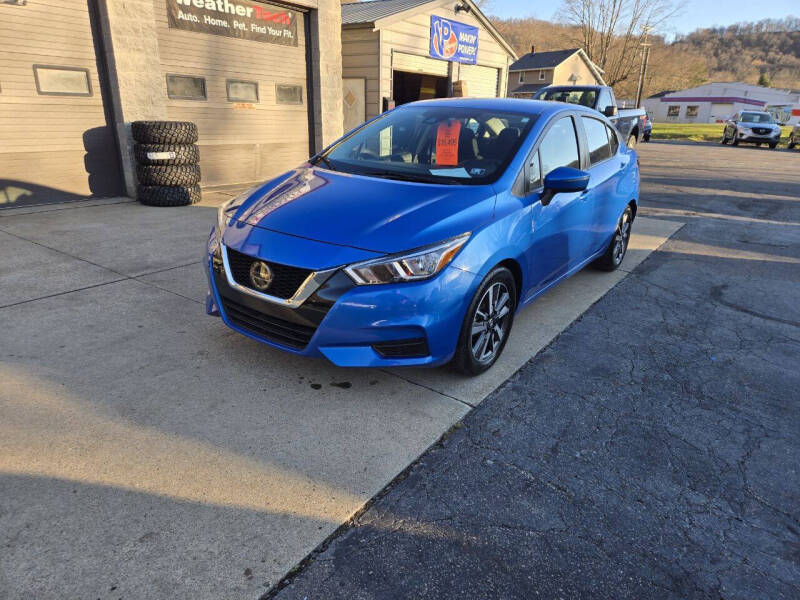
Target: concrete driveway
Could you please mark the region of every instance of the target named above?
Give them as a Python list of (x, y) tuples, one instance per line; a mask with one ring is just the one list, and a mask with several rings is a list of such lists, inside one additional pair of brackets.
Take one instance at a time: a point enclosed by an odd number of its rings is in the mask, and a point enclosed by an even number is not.
[(0, 436), (0, 599), (92, 598), (258, 598), (478, 403), (624, 277), (681, 226), (680, 222), (639, 218), (624, 269), (610, 275), (587, 270), (536, 302), (519, 317), (503, 358), (487, 375), (467, 380), (443, 370), (341, 370), (322, 361), (299, 358), (256, 343), (227, 329), (219, 320), (204, 315), (205, 280), (200, 260), (216, 208), (210, 205), (164, 210), (119, 200), (0, 212)]

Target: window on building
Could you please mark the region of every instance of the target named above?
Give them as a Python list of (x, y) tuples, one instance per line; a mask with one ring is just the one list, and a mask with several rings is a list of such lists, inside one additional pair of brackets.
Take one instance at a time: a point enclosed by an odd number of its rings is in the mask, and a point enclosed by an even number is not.
[(539, 80), (545, 80), (546, 75), (544, 70), (540, 70), (539, 73)]
[(92, 96), (89, 70), (85, 68), (61, 66), (33, 65), (34, 75), (37, 92), (43, 95)]
[(519, 74), (519, 84), (524, 83), (524, 77), (525, 73), (524, 71), (520, 71)]
[(226, 81), (227, 101), (232, 102), (259, 103), (258, 82), (228, 79)]
[(185, 75), (167, 75), (167, 91), (169, 99), (198, 100), (205, 100), (207, 99), (205, 78)]
[(670, 117), (678, 117), (680, 113), (680, 106), (678, 105), (670, 105), (669, 107), (668, 105), (667, 116)]
[(298, 85), (290, 85), (276, 84), (276, 100), (278, 104), (303, 104), (302, 93), (302, 86)]
[(698, 105), (691, 105), (686, 107), (686, 117), (698, 117), (699, 107)]

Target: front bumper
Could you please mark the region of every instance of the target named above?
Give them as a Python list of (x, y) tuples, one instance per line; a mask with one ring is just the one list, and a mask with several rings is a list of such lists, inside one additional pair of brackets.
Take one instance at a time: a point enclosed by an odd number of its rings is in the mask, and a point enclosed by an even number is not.
[[(420, 282), (365, 286), (356, 286), (341, 270), (334, 271), (321, 287), (301, 305), (293, 307), (263, 300), (244, 293), (231, 284), (219, 260), (214, 260), (215, 249), (210, 241), (207, 262), (209, 289), (206, 305), (208, 314), (219, 314), (227, 326), (242, 334), (274, 347), (303, 356), (324, 357), (339, 366), (356, 367), (381, 367), (423, 365), (436, 366), (448, 362), (453, 356), (467, 306), (479, 282), (475, 274), (450, 266), (433, 278)], [(270, 256), (262, 256), (258, 257), (270, 261)]]
[(737, 131), (737, 138), (739, 142), (752, 143), (777, 143), (780, 138), (780, 132), (765, 134), (758, 134), (751, 132), (747, 132)]

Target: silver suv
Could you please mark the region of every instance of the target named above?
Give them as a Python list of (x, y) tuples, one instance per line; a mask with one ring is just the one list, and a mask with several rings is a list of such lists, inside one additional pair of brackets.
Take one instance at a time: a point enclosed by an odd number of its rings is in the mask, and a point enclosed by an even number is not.
[(743, 111), (734, 115), (726, 121), (721, 143), (726, 144), (730, 141), (734, 146), (740, 143), (753, 143), (757, 145), (767, 144), (773, 149), (777, 147), (781, 134), (781, 127), (775, 121), (772, 115), (767, 112), (759, 111)]

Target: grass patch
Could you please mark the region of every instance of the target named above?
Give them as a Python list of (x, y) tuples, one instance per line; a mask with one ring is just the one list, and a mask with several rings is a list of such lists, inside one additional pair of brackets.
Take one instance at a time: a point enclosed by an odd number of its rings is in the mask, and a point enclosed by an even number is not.
[[(724, 124), (712, 124), (692, 123), (688, 124), (668, 123), (653, 123), (651, 139), (658, 140), (679, 140), (702, 141), (712, 141), (717, 142), (721, 140)], [(792, 127), (783, 127), (780, 142), (786, 143)]]

